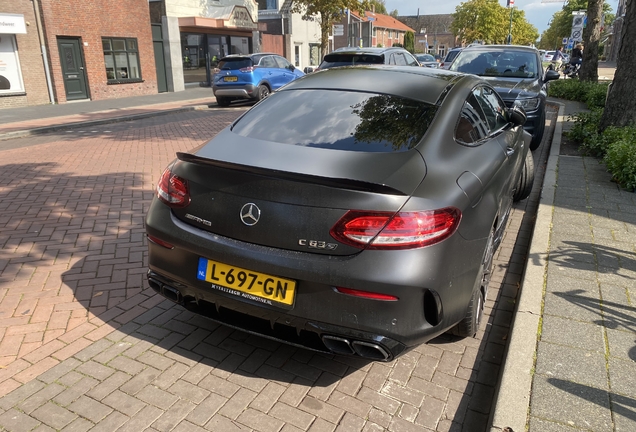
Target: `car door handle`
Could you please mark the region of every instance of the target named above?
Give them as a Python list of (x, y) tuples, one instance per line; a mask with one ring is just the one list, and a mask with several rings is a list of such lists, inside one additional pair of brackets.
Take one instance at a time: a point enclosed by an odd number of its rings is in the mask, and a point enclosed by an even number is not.
[(512, 147), (507, 147), (506, 150), (506, 154), (507, 156), (511, 156), (515, 153), (516, 149)]

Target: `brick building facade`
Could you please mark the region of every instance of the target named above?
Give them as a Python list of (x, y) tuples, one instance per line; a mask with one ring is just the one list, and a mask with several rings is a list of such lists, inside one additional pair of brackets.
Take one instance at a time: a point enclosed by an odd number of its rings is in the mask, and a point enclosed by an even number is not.
[(100, 100), (158, 93), (148, 0), (128, 0), (124, 2), (116, 2), (108, 0), (40, 0), (41, 13), (50, 59), (52, 81), (56, 102), (63, 103), (68, 101), (85, 99)]
[(12, 108), (50, 103), (45, 72), (44, 59), (42, 54), (39, 28), (34, 6), (38, 2), (31, 0), (0, 0), (0, 21), (5, 25), (0, 25), (0, 77), (4, 85), (0, 85), (0, 108)]

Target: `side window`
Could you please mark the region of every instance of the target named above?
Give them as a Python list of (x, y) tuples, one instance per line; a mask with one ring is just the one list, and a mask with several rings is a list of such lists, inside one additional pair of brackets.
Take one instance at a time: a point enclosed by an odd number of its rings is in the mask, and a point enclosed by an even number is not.
[(282, 57), (278, 56), (274, 56), (274, 58), (278, 64), (278, 67), (282, 68), (286, 68), (288, 69), (291, 65), (291, 63), (286, 59)]
[(506, 116), (505, 104), (501, 100), (500, 98), (493, 89), (486, 87), (478, 87), (473, 92), (487, 119), (490, 131), (494, 132), (501, 129), (507, 125), (508, 123)]
[(266, 68), (274, 68), (278, 67), (273, 57), (271, 56), (266, 56), (261, 59), (259, 66)]
[(405, 54), (406, 60), (408, 66), (419, 66), (419, 64), (414, 56), (410, 54)]
[(460, 116), (455, 132), (455, 139), (463, 144), (472, 145), (480, 141), (488, 136), (488, 124), (484, 114), (474, 94), (471, 94), (468, 99), (464, 104)]
[(400, 52), (396, 53), (395, 52), (395, 57), (396, 65), (404, 66), (408, 65), (407, 64), (404, 54)]

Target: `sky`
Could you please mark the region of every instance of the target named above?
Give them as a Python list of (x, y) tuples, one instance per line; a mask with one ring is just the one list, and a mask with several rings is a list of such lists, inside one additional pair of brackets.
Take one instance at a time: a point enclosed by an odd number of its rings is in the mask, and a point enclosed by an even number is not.
[[(411, 0), (385, 0), (386, 10), (390, 12), (397, 9), (400, 16), (409, 15), (417, 15), (419, 7), (419, 15), (440, 14), (447, 14), (454, 13), (457, 6), (461, 4), (462, 0), (447, 0), (438, 2)], [(527, 20), (538, 29), (540, 35), (549, 27), (549, 23), (554, 13), (562, 9), (564, 1), (544, 3), (540, 0), (515, 0), (514, 6), (524, 11)], [(610, 4), (614, 13), (618, 4), (618, 0), (606, 0), (606, 3)], [(501, 6), (506, 6), (506, 0), (500, 0)]]

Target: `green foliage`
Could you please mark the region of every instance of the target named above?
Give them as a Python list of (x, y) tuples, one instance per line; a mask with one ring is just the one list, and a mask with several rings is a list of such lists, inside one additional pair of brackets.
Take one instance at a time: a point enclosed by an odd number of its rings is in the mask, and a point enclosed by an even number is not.
[[(509, 32), (510, 26), (511, 11), (499, 4), (498, 0), (469, 0), (456, 7), (456, 12), (452, 14), (453, 18), (451, 29), (456, 36), (466, 43), (477, 41), (500, 44), (504, 43)], [(527, 22), (524, 11), (517, 8), (512, 9), (512, 38), (514, 44), (527, 45), (534, 43), (537, 39), (539, 34), (536, 28)]]
[(574, 120), (573, 126), (567, 134), (568, 138), (580, 144), (583, 152), (590, 155), (602, 157), (605, 153), (605, 146), (599, 136), (599, 126), (602, 113), (602, 109), (597, 108), (587, 112), (582, 112), (574, 115), (569, 119)]
[(571, 117), (574, 121), (574, 125), (566, 136), (581, 145), (580, 149), (586, 154), (601, 158), (617, 183), (621, 186), (632, 191), (636, 189), (636, 127), (619, 127), (609, 126), (600, 134), (599, 127), (603, 109), (594, 107), (591, 111), (579, 113)]
[(374, 10), (375, 12), (380, 14), (387, 15), (387, 11), (386, 7), (385, 0), (370, 0), (370, 4), (371, 6), (370, 10)]
[(575, 79), (564, 79), (551, 82), (548, 89), (549, 96), (563, 99), (580, 101), (586, 103), (588, 108), (597, 107), (604, 107), (609, 83), (604, 82), (598, 83), (582, 81)]
[[(553, 16), (549, 27), (544, 31), (538, 44), (539, 49), (551, 50), (555, 49), (562, 44), (562, 39), (570, 36), (571, 32), (573, 19), (572, 12), (587, 9), (588, 0), (569, 0), (564, 5), (562, 10), (556, 12)], [(606, 32), (609, 29), (613, 21), (613, 14), (610, 14), (611, 6), (607, 3), (603, 3), (603, 10), (605, 13), (605, 22), (604, 27)]]
[(404, 48), (411, 53), (414, 53), (415, 49), (415, 40), (414, 33), (410, 31), (407, 31), (404, 36)]
[(604, 136), (610, 129), (614, 129), (613, 133), (615, 141), (612, 141), (609, 145), (603, 161), (616, 182), (623, 187), (629, 190), (636, 191), (636, 127), (631, 127), (619, 128), (609, 127), (604, 131)]

